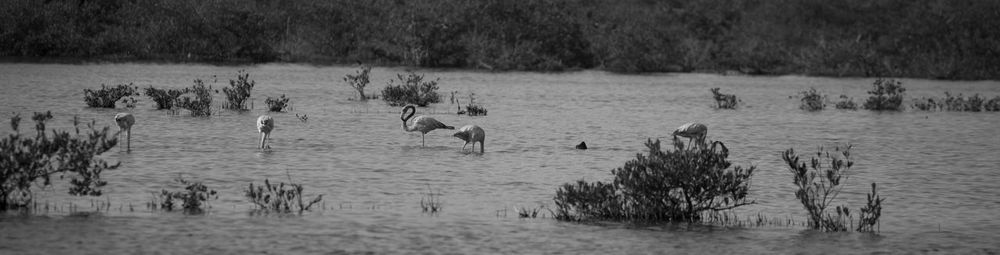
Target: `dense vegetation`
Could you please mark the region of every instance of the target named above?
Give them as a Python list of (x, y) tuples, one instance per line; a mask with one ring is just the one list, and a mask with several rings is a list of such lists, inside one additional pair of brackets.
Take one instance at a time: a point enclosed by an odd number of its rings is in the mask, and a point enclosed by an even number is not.
[(296, 61), (349, 63), (359, 61), (379, 64), (507, 70), (559, 70), (571, 68), (596, 68), (620, 72), (731, 70), (755, 74), (801, 73), (817, 75), (898, 76), (956, 79), (1000, 78), (1000, 1), (820, 0), (708, 0), (626, 1), (595, 0), (473, 1), (440, 0), (420, 1), (371, 0), (316, 1), (296, 0), (230, 0), (208, 1), (184, 0), (47, 0), (8, 0), (0, 2), (0, 57), (67, 57), (139, 60), (224, 61)]

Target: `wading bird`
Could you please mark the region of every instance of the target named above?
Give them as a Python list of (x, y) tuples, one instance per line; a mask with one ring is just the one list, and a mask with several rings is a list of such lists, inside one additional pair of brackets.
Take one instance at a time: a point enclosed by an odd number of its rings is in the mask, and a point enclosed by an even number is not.
[[(401, 119), (403, 122), (402, 126), (404, 131), (411, 132), (417, 131), (421, 132), (422, 140), (422, 146), (425, 145), (424, 135), (429, 132), (436, 129), (456, 129), (452, 126), (448, 126), (440, 122), (433, 118), (424, 116), (419, 116), (413, 117), (416, 112), (415, 106), (411, 105), (406, 105), (401, 112)], [(413, 118), (412, 125), (406, 124), (411, 117)], [(409, 109), (409, 115), (406, 114)]]
[(476, 125), (466, 125), (458, 130), (453, 136), (465, 141), (465, 143), (462, 148), (463, 151), (465, 151), (465, 147), (470, 143), (472, 143), (472, 151), (474, 152), (475, 145), (476, 141), (480, 143), (480, 153), (484, 153), (484, 147), (485, 133), (483, 129)]
[(123, 131), (126, 135), (126, 141), (127, 151), (130, 151), (130, 147), (131, 127), (135, 124), (135, 119), (133, 115), (129, 113), (119, 113), (114, 116), (115, 121), (120, 129), (118, 135), (120, 136)]
[(672, 134), (675, 140), (677, 136), (689, 138), (689, 145), (693, 140), (699, 142), (696, 144), (703, 144), (707, 131), (707, 126), (703, 124), (699, 123), (687, 123), (677, 128)]
[(257, 128), (260, 134), (260, 138), (259, 149), (265, 149), (265, 142), (269, 137), (271, 132), (274, 128), (274, 122), (273, 118), (267, 115), (261, 115), (257, 120)]

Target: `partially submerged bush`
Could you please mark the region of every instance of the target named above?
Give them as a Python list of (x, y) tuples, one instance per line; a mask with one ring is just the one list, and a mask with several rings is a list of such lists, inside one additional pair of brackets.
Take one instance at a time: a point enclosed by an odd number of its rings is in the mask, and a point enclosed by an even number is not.
[(423, 211), (432, 214), (440, 212), (442, 209), (442, 203), (440, 200), (440, 193), (435, 194), (431, 189), (428, 184), (428, 192), (421, 198), (420, 205)]
[(245, 197), (251, 202), (256, 205), (258, 209), (279, 212), (302, 212), (310, 209), (315, 204), (322, 200), (322, 195), (317, 196), (308, 202), (304, 202), (302, 193), (304, 189), (301, 184), (290, 183), (286, 185), (285, 183), (273, 184), (266, 178), (264, 184), (255, 186), (252, 182), (245, 191)]
[[(99, 90), (84, 89), (85, 95), (84, 100), (89, 107), (110, 108), (115, 108), (117, 102), (123, 98), (138, 95), (136, 91), (138, 88), (131, 83), (129, 85), (121, 84), (111, 87), (102, 84)], [(133, 103), (134, 105), (134, 98)]]
[(870, 96), (863, 105), (864, 109), (879, 111), (897, 111), (901, 110), (902, 103), (905, 90), (902, 85), (902, 82), (893, 79), (881, 78), (877, 78), (873, 85), (872, 89), (867, 92)]
[(942, 99), (926, 98), (922, 98), (914, 102), (913, 107), (919, 110), (930, 111), (936, 110), (957, 111), (964, 111), (977, 112), (987, 110), (989, 106), (987, 101), (984, 108), (985, 98), (981, 97), (977, 94), (966, 98), (961, 93), (956, 96), (949, 93), (950, 92), (945, 92), (945, 97)]
[(823, 97), (815, 88), (811, 88), (808, 90), (800, 92), (801, 96), (802, 95), (800, 108), (804, 110), (811, 111), (816, 111), (823, 110), (826, 105)]
[(237, 80), (229, 80), (230, 87), (224, 87), (223, 91), (227, 99), (227, 103), (223, 105), (223, 108), (237, 110), (244, 110), (248, 109), (246, 105), (247, 99), (251, 96), (251, 92), (256, 82), (248, 79), (249, 74), (242, 70), (237, 73)]
[[(835, 147), (833, 153), (821, 147), (815, 157), (811, 158), (808, 165), (804, 162), (800, 162), (799, 157), (792, 148), (782, 153), (782, 158), (787, 164), (794, 177), (793, 182), (797, 187), (796, 195), (808, 213), (808, 225), (814, 229), (821, 229), (827, 231), (849, 231), (852, 218), (848, 206), (835, 206), (836, 216), (827, 211), (842, 189), (841, 183), (848, 178), (847, 172), (853, 165), (850, 152), (851, 145), (844, 147)], [(878, 196), (875, 189), (876, 184), (872, 183), (872, 192), (868, 197), (868, 204), (860, 210), (859, 222), (856, 230), (871, 232), (873, 226), (877, 225), (881, 214), (881, 202), (885, 200)]]
[(145, 89), (145, 95), (151, 98), (157, 105), (158, 110), (168, 109), (172, 109), (176, 100), (182, 95), (189, 92), (189, 89), (156, 89), (151, 86)]
[[(466, 114), (470, 116), (483, 116), (487, 115), (487, 109), (481, 105), (475, 104), (474, 99), (474, 93), (470, 93), (469, 97), (470, 101), (466, 106), (464, 111), (459, 110), (458, 114)], [(459, 103), (459, 107), (461, 107), (460, 102)]]
[(52, 118), (51, 112), (41, 113), (35, 112), (33, 118), (36, 132), (34, 136), (19, 134), (20, 115), (11, 116), (11, 127), (14, 132), (0, 141), (0, 169), (0, 211), (27, 207), (33, 199), (31, 187), (36, 185), (47, 186), (51, 184), (51, 176), (58, 174), (60, 179), (67, 173), (71, 174), (69, 193), (73, 195), (85, 195), (98, 196), (102, 193), (100, 188), (107, 184), (99, 176), (103, 171), (119, 168), (120, 162), (110, 166), (104, 159), (98, 156), (117, 145), (117, 139), (110, 132), (108, 127), (96, 130), (94, 121), (86, 125), (89, 130), (81, 135), (78, 118), (74, 118), (75, 135), (66, 131), (52, 130), (46, 133), (45, 122)]
[(1000, 96), (997, 96), (987, 101), (984, 105), (984, 110), (987, 111), (993, 112), (1000, 111)]
[(717, 107), (720, 109), (735, 109), (738, 103), (737, 97), (733, 94), (724, 94), (719, 92), (720, 88), (713, 88), (709, 90), (712, 92), (713, 96), (717, 103)]
[(194, 98), (188, 97), (183, 97), (178, 100), (175, 100), (175, 106), (181, 108), (189, 110), (192, 116), (211, 116), (212, 91), (210, 86), (205, 86), (203, 81), (196, 79), (193, 86), (185, 91), (195, 94)]
[(836, 103), (835, 107), (836, 109), (857, 110), (858, 108), (857, 104), (853, 101), (853, 98), (850, 98), (845, 95), (841, 95), (840, 98), (841, 100)]
[(394, 85), (393, 80), (390, 80), (386, 87), (382, 90), (382, 99), (392, 106), (402, 106), (412, 104), (423, 107), (431, 103), (436, 103), (440, 102), (440, 97), (437, 91), (438, 89), (437, 80), (429, 81), (424, 82), (424, 76), (410, 71), (406, 77), (401, 74), (396, 74), (400, 85)]
[(356, 74), (354, 75), (347, 74), (343, 79), (347, 85), (353, 88), (358, 91), (359, 95), (359, 100), (375, 99), (378, 97), (374, 96), (369, 97), (365, 95), (364, 90), (366, 86), (370, 83), (369, 77), (372, 66), (370, 65), (362, 65), (360, 70), (356, 71)]
[(161, 191), (158, 195), (160, 209), (169, 211), (173, 210), (177, 203), (175, 200), (180, 202), (183, 209), (188, 212), (192, 212), (196, 213), (204, 210), (203, 206), (208, 204), (209, 199), (218, 199), (217, 192), (209, 188), (200, 182), (192, 182), (184, 180), (180, 175), (175, 181), (184, 186), (184, 190), (180, 191), (169, 191), (165, 189)]
[(280, 112), (284, 110), (290, 106), (289, 103), (290, 99), (286, 97), (283, 93), (279, 98), (275, 98), (269, 97), (266, 98), (265, 102), (270, 112)]
[(629, 161), (622, 167), (612, 170), (615, 179), (609, 183), (598, 182), (590, 183), (581, 180), (574, 184), (565, 184), (558, 189), (554, 199), (557, 207), (555, 214), (556, 218), (562, 220), (627, 220), (650, 221), (700, 221), (702, 212), (726, 210), (755, 203), (747, 198), (750, 186), (750, 181), (755, 167), (744, 168), (737, 166), (731, 169), (728, 159), (729, 152), (721, 142), (714, 142), (709, 146), (703, 142), (697, 146), (685, 149), (682, 143), (675, 142), (673, 151), (661, 150), (659, 140), (646, 142), (649, 151), (646, 155), (638, 154), (635, 159)]

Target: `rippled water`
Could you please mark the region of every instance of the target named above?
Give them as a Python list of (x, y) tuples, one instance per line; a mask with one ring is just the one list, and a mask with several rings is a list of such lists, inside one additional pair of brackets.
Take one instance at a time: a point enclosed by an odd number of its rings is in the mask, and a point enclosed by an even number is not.
[[(485, 155), (461, 153), (462, 143), (447, 130), (427, 133), (427, 147), (420, 147), (420, 134), (402, 132), (397, 109), (379, 101), (360, 102), (348, 100), (356, 93), (340, 80), (355, 68), (273, 64), (241, 67), (198, 65), (118, 64), (67, 65), (47, 64), (0, 64), (0, 113), (52, 110), (55, 117), (50, 126), (68, 128), (73, 115), (113, 127), (112, 115), (127, 110), (136, 115), (131, 154), (116, 150), (105, 158), (122, 162), (122, 168), (103, 174), (109, 183), (102, 198), (69, 197), (63, 183), (36, 193), (36, 200), (51, 207), (31, 216), (8, 214), (0, 216), (0, 254), (96, 253), (529, 253), (857, 253), (888, 252), (995, 253), (1000, 251), (1000, 190), (999, 113), (838, 111), (806, 112), (798, 109), (797, 93), (812, 86), (832, 97), (845, 93), (860, 103), (873, 79), (793, 77), (748, 77), (693, 74), (620, 75), (591, 71), (560, 73), (488, 73), (459, 70), (419, 70), (430, 78), (438, 78), (446, 102), (418, 110), (454, 127), (475, 123), (487, 131)], [(778, 154), (789, 147), (805, 154), (824, 144), (853, 143), (856, 164), (840, 201), (854, 208), (862, 206), (870, 183), (876, 181), (885, 200), (880, 234), (822, 233), (796, 226), (739, 227), (565, 223), (548, 218), (519, 219), (513, 207), (553, 207), (552, 198), (558, 185), (579, 180), (611, 180), (610, 171), (644, 150), (642, 143), (649, 137), (664, 137), (677, 126), (695, 120), (709, 125), (709, 139), (725, 141), (736, 165), (757, 165), (751, 195), (758, 203), (738, 210), (744, 216), (762, 215), (802, 222), (804, 212), (794, 197), (790, 174)], [(201, 78), (219, 89), (244, 68), (256, 82), (253, 111), (245, 112), (221, 111), (206, 119), (154, 110), (154, 103), (144, 96), (134, 110), (86, 108), (82, 89), (131, 82), (141, 87), (182, 88)], [(306, 194), (324, 194), (322, 208), (300, 215), (258, 215), (241, 195), (246, 184), (266, 179), (286, 181), (289, 177), (306, 186)], [(221, 194), (206, 215), (196, 215), (148, 210), (145, 205), (160, 190), (181, 188), (171, 181), (182, 173), (185, 179), (201, 181)], [(908, 98), (943, 95), (945, 91), (1000, 96), (999, 82), (953, 82), (903, 79)], [(277, 121), (269, 154), (256, 151), (255, 117), (264, 112), (263, 97), (290, 96), (295, 110), (271, 114)], [(457, 105), (448, 104), (449, 91), (473, 92), (490, 113), (485, 117), (453, 115)], [(739, 110), (715, 110), (708, 89), (713, 86), (742, 99)], [(402, 69), (376, 68), (367, 93), (375, 94)], [(421, 212), (420, 202), (430, 189), (441, 196), (443, 211), (434, 215)], [(108, 200), (112, 204), (98, 213), (92, 203)], [(579, 141), (586, 141), (591, 150), (572, 149)], [(308, 114), (308, 122), (300, 122), (294, 114)]]

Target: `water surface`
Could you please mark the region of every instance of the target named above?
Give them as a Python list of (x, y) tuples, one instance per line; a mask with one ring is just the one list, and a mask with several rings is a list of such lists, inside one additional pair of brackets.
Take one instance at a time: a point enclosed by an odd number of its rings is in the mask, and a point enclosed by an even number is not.
[[(29, 216), (9, 214), (0, 217), (0, 252), (7, 254), (94, 253), (477, 253), (626, 253), (864, 253), (887, 252), (995, 253), (1000, 251), (997, 210), (1000, 200), (999, 114), (907, 111), (895, 113), (832, 110), (808, 113), (799, 109), (798, 92), (813, 87), (833, 98), (844, 93), (860, 104), (873, 79), (847, 78), (717, 76), (704, 74), (620, 75), (594, 71), (559, 73), (492, 73), (457, 70), (418, 70), (429, 78), (438, 79), (445, 102), (417, 110), (452, 126), (477, 124), (487, 130), (486, 154), (460, 152), (462, 144), (449, 130), (427, 133), (427, 147), (420, 147), (420, 133), (403, 133), (398, 110), (378, 100), (363, 102), (350, 100), (356, 93), (341, 80), (355, 68), (275, 64), (251, 66), (124, 64), (61, 65), (57, 64), (0, 64), (0, 113), (50, 111), (56, 116), (49, 126), (70, 128), (73, 114), (112, 127), (114, 113), (126, 111), (136, 115), (131, 154), (115, 150), (104, 157), (123, 166), (106, 174), (105, 197), (68, 197), (63, 182), (35, 193), (38, 201), (52, 208)], [(561, 222), (548, 218), (519, 219), (513, 208), (552, 208), (555, 189), (566, 182), (611, 180), (610, 171), (643, 151), (646, 138), (665, 137), (676, 127), (693, 120), (709, 125), (709, 139), (726, 142), (735, 165), (757, 165), (751, 195), (758, 203), (736, 211), (745, 217), (759, 214), (802, 222), (804, 213), (779, 152), (792, 147), (804, 154), (837, 143), (852, 143), (856, 164), (840, 198), (853, 209), (862, 206), (871, 182), (878, 182), (884, 202), (880, 235), (815, 232), (800, 226), (739, 227)], [(141, 87), (182, 88), (201, 78), (218, 90), (242, 68), (256, 81), (252, 110), (243, 112), (220, 110), (206, 118), (154, 110), (154, 102), (143, 96), (135, 109), (92, 109), (83, 103), (83, 89), (129, 82)], [(241, 196), (248, 183), (266, 179), (303, 183), (306, 194), (324, 194), (320, 208), (301, 215), (261, 215)], [(180, 189), (172, 180), (178, 176), (202, 182), (220, 193), (206, 214), (197, 215), (149, 210), (145, 205), (161, 189)], [(909, 98), (942, 95), (946, 92), (1000, 96), (998, 82), (956, 82), (902, 79)], [(278, 123), (271, 140), (272, 152), (256, 151), (255, 118), (265, 112), (264, 97), (290, 96), (294, 109), (286, 113), (270, 113)], [(458, 105), (448, 103), (450, 92), (471, 93), (489, 110), (489, 116), (473, 117), (454, 114)], [(708, 89), (715, 86), (742, 99), (738, 110), (716, 110)], [(375, 68), (367, 93), (375, 94), (402, 69)], [(436, 214), (423, 213), (419, 204), (429, 191), (438, 194), (444, 210)], [(591, 150), (572, 149), (585, 140)], [(111, 203), (98, 213), (93, 203)], [(300, 122), (294, 114), (308, 114), (308, 122)]]

